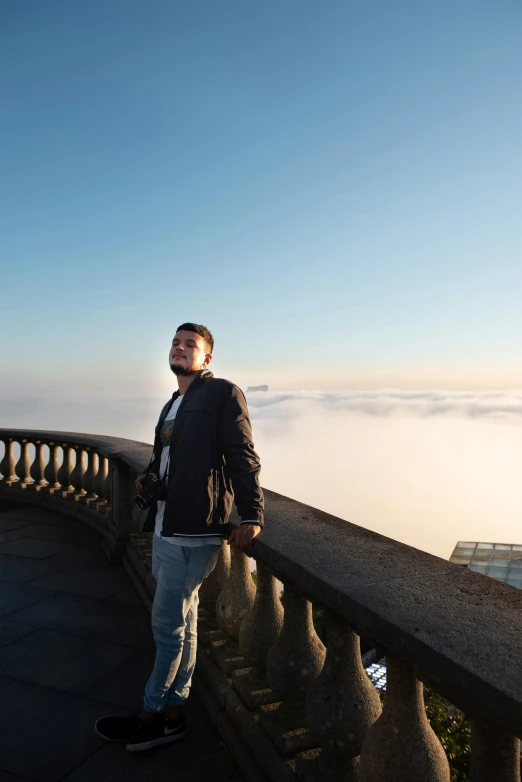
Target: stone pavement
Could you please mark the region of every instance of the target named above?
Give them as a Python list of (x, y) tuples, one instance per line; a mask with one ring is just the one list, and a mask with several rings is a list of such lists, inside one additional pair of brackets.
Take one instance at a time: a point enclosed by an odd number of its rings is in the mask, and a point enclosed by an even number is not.
[(140, 708), (143, 690), (153, 663), (154, 648), (148, 611), (141, 605), (123, 568), (110, 566), (99, 548), (99, 536), (85, 525), (69, 517), (32, 506), (0, 500), (0, 782), (31, 780), (38, 782), (80, 782), (197, 781), (209, 778), (217, 782), (241, 782), (237, 772), (195, 695), (188, 700), (186, 711), (190, 732), (186, 739), (172, 745), (141, 753), (127, 753), (123, 744), (106, 743), (94, 733), (94, 720), (105, 714), (127, 714)]

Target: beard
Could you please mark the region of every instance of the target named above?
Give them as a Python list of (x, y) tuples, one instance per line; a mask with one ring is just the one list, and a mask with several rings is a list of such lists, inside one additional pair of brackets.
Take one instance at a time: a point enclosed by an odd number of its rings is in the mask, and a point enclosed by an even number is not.
[(170, 364), (171, 371), (177, 376), (191, 376), (197, 373), (199, 370), (189, 367), (182, 366), (174, 363)]

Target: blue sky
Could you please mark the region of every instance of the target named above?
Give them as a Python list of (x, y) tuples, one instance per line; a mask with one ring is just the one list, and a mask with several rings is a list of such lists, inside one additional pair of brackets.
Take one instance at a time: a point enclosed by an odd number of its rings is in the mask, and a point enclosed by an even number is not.
[(115, 387), (169, 380), (166, 358), (174, 328), (186, 318), (207, 324), (216, 335), (215, 370), (246, 383), (266, 381), (278, 388), (522, 386), (521, 347), (522, 59), (520, 37), (522, 6), (516, 0), (409, 0), (251, 0), (89, 0), (4, 0), (0, 8), (1, 191), (0, 202), (2, 306), (0, 312), (2, 384), (6, 387), (84, 383), (94, 377)]

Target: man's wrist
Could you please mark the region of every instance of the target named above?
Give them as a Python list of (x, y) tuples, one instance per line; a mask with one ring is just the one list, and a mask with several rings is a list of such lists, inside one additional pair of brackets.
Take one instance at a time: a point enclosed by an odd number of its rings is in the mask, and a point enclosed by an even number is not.
[(239, 525), (248, 524), (254, 525), (258, 526), (261, 526), (261, 523), (257, 520), (244, 520), (246, 521), (241, 521), (241, 524)]

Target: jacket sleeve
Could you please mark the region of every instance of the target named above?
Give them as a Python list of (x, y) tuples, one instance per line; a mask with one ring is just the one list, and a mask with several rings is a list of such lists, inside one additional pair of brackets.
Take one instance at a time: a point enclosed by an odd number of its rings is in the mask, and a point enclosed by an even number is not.
[(251, 427), (246, 400), (242, 391), (236, 386), (232, 386), (230, 394), (225, 401), (221, 410), (218, 428), (218, 443), (225, 460), (225, 471), (234, 491), (236, 508), (241, 520), (258, 521), (262, 527), (264, 521), (264, 505), (263, 494), (259, 481), (260, 469), (260, 460), (254, 449)]

